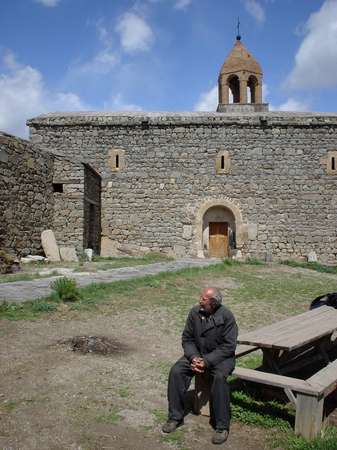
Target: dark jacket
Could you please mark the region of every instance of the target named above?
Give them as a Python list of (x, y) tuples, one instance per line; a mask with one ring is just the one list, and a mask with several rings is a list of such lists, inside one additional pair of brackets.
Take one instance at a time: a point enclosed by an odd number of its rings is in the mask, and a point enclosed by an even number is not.
[(182, 343), (185, 357), (190, 361), (197, 356), (202, 357), (207, 367), (213, 367), (227, 358), (234, 358), (238, 332), (238, 328), (234, 317), (230, 310), (222, 305), (215, 311), (215, 313), (207, 318), (201, 314), (199, 306), (194, 306), (190, 311), (187, 318), (185, 327), (182, 336)]

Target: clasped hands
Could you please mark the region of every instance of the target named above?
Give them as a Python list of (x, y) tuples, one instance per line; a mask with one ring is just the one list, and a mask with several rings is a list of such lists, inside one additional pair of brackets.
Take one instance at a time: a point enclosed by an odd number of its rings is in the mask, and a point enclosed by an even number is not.
[(199, 373), (204, 373), (206, 366), (204, 361), (203, 358), (199, 357), (194, 357), (191, 362), (191, 367), (194, 372)]

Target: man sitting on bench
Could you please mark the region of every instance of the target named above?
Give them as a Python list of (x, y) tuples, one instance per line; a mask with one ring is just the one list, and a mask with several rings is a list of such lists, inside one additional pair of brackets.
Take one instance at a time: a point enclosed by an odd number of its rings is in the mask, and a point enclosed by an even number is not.
[(235, 352), (238, 330), (234, 317), (230, 310), (222, 305), (223, 296), (217, 288), (209, 287), (202, 290), (199, 303), (190, 310), (182, 336), (182, 344), (184, 351), (184, 356), (177, 361), (171, 369), (168, 384), (168, 403), (169, 409), (168, 420), (162, 427), (162, 432), (169, 433), (175, 431), (177, 427), (183, 424), (186, 396), (192, 377), (196, 374), (207, 371), (211, 374), (212, 382), (210, 393), (210, 422), (215, 430), (212, 440), (213, 444), (221, 444), (227, 440), (230, 421), (230, 408), (229, 386), (225, 378), (233, 371), (235, 364)]

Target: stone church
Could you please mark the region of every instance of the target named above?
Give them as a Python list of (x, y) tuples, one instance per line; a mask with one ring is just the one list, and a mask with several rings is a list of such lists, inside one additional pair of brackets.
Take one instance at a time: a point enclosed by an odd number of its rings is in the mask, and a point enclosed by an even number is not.
[[(78, 252), (89, 245), (104, 256), (128, 253), (138, 254), (157, 251), (177, 256), (220, 257), (235, 255), (239, 250), (243, 256), (273, 259), (304, 259), (313, 250), (321, 262), (337, 263), (337, 114), (270, 112), (262, 100), (262, 68), (242, 43), (238, 35), (234, 46), (221, 68), (218, 80), (219, 104), (216, 112), (172, 113), (121, 112), (111, 113), (49, 113), (29, 120), (30, 142), (23, 141), (19, 143), (40, 157), (50, 155), (50, 169), (44, 179), (48, 213), (42, 218), (55, 230), (58, 241), (76, 246)], [(0, 135), (0, 181), (6, 157), (1, 157), (1, 147), (6, 154), (3, 141), (15, 138)]]

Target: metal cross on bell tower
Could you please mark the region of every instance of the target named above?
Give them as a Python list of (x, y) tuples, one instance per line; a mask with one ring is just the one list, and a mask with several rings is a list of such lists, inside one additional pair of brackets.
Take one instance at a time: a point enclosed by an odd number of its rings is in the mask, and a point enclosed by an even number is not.
[(236, 38), (237, 40), (241, 40), (240, 29), (240, 21), (238, 16), (237, 25), (237, 34)]

